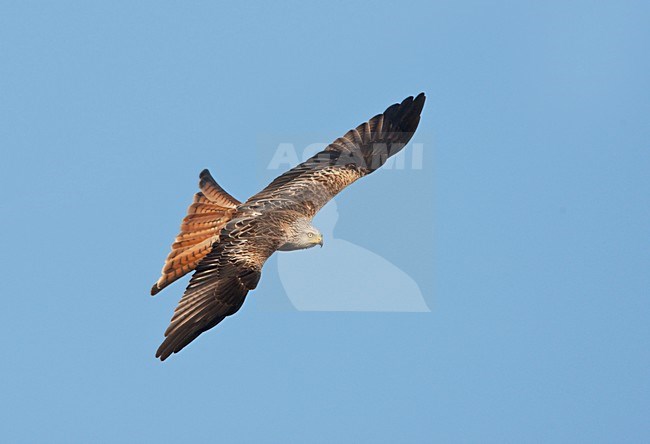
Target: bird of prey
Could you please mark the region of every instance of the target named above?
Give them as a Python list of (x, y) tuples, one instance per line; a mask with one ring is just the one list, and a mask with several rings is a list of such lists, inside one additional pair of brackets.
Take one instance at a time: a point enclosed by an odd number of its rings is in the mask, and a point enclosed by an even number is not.
[(415, 98), (411, 96), (387, 109), (334, 141), (322, 151), (273, 180), (269, 185), (243, 203), (230, 195), (216, 182), (207, 170), (201, 171), (199, 183), (200, 192), (195, 195), (162, 270), (162, 277), (152, 286), (151, 295), (155, 294), (190, 271), (194, 273), (175, 311), (155, 356), (163, 360), (181, 350), (200, 335), (240, 309), (248, 292), (257, 286), (264, 262), (275, 252), (304, 249), (324, 244), (322, 235), (311, 223), (313, 217), (330, 200), (347, 186), (381, 167), (389, 157), (400, 151), (412, 137), (418, 125), (426, 96), (422, 93)]

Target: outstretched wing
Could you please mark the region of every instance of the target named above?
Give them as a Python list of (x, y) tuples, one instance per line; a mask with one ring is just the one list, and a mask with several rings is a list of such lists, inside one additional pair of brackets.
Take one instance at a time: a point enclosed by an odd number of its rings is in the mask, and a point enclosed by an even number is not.
[(390, 106), (385, 112), (374, 117), (337, 139), (322, 151), (277, 178), (264, 189), (249, 199), (241, 208), (253, 209), (273, 201), (282, 202), (285, 209), (294, 210), (307, 217), (313, 217), (318, 210), (349, 184), (381, 167), (387, 159), (401, 150), (409, 142), (418, 126), (426, 95), (422, 93), (415, 97), (409, 97), (400, 103)]
[(189, 284), (174, 313), (169, 326), (165, 332), (165, 339), (155, 355), (162, 360), (179, 351), (201, 334), (215, 326), (225, 318), (237, 312), (243, 303), (248, 292), (256, 287), (261, 275), (261, 270), (264, 263), (277, 247), (273, 235), (279, 229), (274, 221), (259, 218), (252, 214), (238, 214), (240, 216), (230, 221), (222, 231), (220, 242), (214, 245), (212, 249), (199, 264)]

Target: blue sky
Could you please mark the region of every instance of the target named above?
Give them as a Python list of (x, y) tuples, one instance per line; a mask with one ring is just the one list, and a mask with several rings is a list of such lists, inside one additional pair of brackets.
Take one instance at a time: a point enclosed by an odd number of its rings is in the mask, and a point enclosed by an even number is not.
[[(650, 438), (650, 174), (649, 8), (645, 2), (448, 2), (311, 2), (261, 3), (3, 2), (0, 6), (0, 176), (3, 256), (0, 382), (0, 437), (3, 442), (126, 442), (130, 441), (321, 442), (647, 442)], [(242, 200), (257, 191), (274, 173), (263, 168), (276, 146), (263, 142), (284, 138), (331, 140), (397, 101), (422, 90), (428, 97), (419, 132), (424, 148), (423, 168), (378, 172), (344, 191), (337, 202), (339, 216), (334, 235), (386, 258), (418, 283), (431, 313), (304, 312), (292, 309), (272, 258), (259, 285), (238, 314), (162, 364), (153, 357), (184, 284), (179, 282), (153, 299), (148, 295), (203, 168), (209, 168), (226, 189)], [(315, 276), (312, 285), (322, 293), (329, 277)], [(319, 251), (304, 252), (305, 262)]]

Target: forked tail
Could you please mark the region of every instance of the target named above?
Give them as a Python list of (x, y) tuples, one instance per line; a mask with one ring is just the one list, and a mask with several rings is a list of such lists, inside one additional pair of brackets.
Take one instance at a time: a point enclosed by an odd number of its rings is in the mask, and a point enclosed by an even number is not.
[(221, 230), (231, 218), (240, 202), (221, 188), (206, 169), (200, 173), (199, 187), (202, 191), (195, 194), (193, 202), (189, 207), (186, 215), (181, 224), (180, 231), (171, 247), (171, 251), (168, 256), (163, 267), (160, 279), (153, 285), (150, 295), (154, 295), (173, 282), (196, 268), (200, 261), (211, 251), (213, 244), (219, 241), (219, 235)]

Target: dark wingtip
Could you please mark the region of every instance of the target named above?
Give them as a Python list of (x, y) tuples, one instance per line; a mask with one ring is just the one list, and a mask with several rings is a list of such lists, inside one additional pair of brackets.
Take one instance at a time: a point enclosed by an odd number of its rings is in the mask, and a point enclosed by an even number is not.
[(161, 291), (161, 288), (158, 287), (157, 283), (153, 285), (150, 291), (151, 296), (154, 296)]
[(418, 114), (423, 108), (424, 104), (426, 100), (425, 92), (421, 92), (415, 97), (414, 101), (415, 109), (419, 109)]
[(385, 117), (392, 121), (398, 131), (406, 133), (414, 133), (419, 123), (421, 113), (426, 99), (425, 94), (422, 92), (415, 97), (410, 96), (405, 99), (399, 104), (395, 104), (388, 108), (384, 113)]
[(400, 108), (405, 107), (409, 109), (410, 113), (416, 114), (420, 114), (423, 108), (426, 98), (425, 93), (421, 91), (416, 97), (410, 96), (403, 101), (400, 105)]
[(174, 352), (168, 347), (167, 346), (167, 339), (165, 339), (165, 340), (160, 346), (156, 352), (156, 353), (155, 357), (161, 359), (159, 360), (164, 361)]

